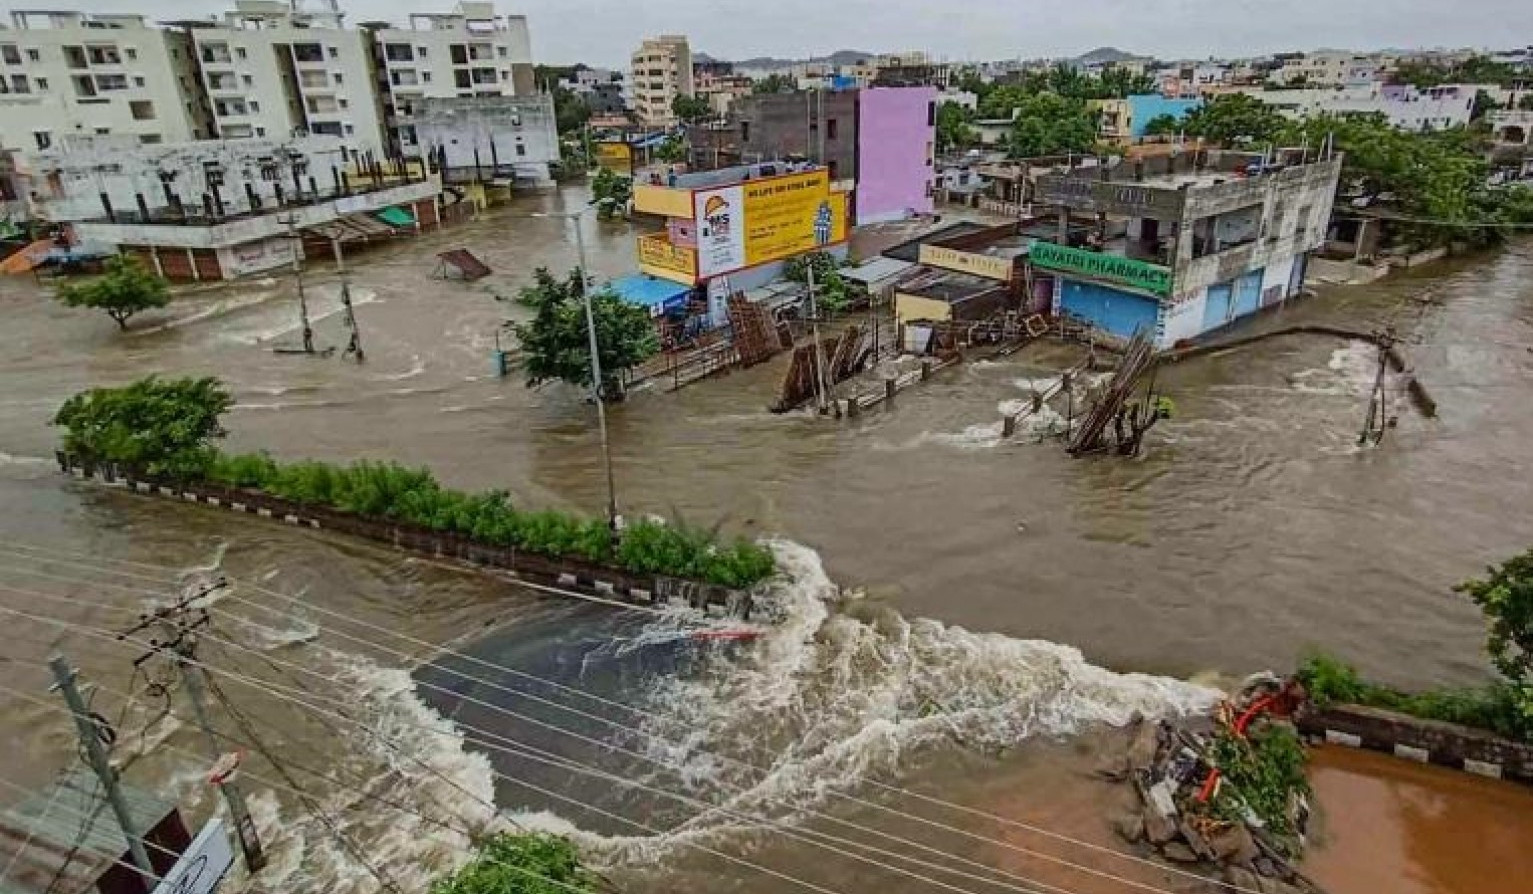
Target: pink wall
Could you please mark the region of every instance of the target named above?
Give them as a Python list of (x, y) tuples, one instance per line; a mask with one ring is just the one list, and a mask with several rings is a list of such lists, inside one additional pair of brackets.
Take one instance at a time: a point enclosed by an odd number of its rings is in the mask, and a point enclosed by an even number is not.
[(911, 211), (929, 214), (933, 209), (933, 200), (928, 194), (928, 184), (935, 176), (928, 147), (933, 145), (935, 136), (929, 115), (938, 94), (935, 87), (908, 87), (904, 88), (868, 88), (860, 91), (858, 118), (858, 162), (855, 211), (858, 224), (903, 218)]

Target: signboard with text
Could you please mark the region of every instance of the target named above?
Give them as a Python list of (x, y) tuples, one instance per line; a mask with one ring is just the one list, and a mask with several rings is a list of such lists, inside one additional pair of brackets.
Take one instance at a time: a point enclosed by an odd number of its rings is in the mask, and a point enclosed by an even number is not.
[(206, 824), (155, 888), (152, 894), (211, 894), (228, 871), (234, 860), (233, 850), (222, 820), (214, 818)]
[(746, 181), (733, 186), (697, 191), (693, 196), (696, 230), (698, 275), (708, 277), (793, 256), (846, 241), (846, 194), (831, 192), (827, 172), (819, 171)]
[(1068, 207), (1072, 211), (1152, 217), (1161, 220), (1180, 220), (1187, 193), (1179, 189), (1145, 185), (1132, 181), (1104, 180), (1094, 176), (1049, 174), (1038, 177), (1036, 185), (1037, 202)]
[(1161, 297), (1169, 296), (1172, 289), (1172, 274), (1169, 268), (1120, 256), (1068, 247), (1044, 241), (1035, 241), (1030, 248), (1030, 261), (1034, 267), (1066, 273), (1074, 273), (1096, 279), (1119, 283)]
[(920, 245), (918, 261), (922, 264), (1004, 282), (1010, 281), (1012, 272), (1012, 259), (972, 253), (934, 245)]
[(688, 284), (695, 282), (697, 270), (696, 259), (691, 249), (674, 245), (662, 236), (641, 236), (637, 241), (638, 264), (645, 273)]

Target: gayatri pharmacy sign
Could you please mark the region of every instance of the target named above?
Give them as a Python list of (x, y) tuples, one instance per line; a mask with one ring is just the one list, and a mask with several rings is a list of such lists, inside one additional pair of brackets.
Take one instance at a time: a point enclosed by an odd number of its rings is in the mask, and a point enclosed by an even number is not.
[(1068, 273), (1075, 273), (1097, 279), (1121, 283), (1130, 287), (1163, 297), (1171, 294), (1172, 282), (1171, 270), (1165, 267), (1123, 257), (1063, 246), (1053, 243), (1038, 241), (1031, 244), (1029, 255), (1034, 267)]

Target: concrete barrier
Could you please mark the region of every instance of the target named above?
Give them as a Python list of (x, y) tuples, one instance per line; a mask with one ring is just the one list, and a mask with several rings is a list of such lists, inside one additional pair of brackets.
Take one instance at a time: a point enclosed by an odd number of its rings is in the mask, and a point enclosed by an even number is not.
[(1533, 784), (1533, 746), (1504, 739), (1488, 731), (1415, 717), (1372, 707), (1346, 704), (1336, 704), (1304, 711), (1297, 719), (1298, 729), (1309, 737), (1335, 744), (1384, 752), (1415, 761), (1449, 767), (1480, 775)]

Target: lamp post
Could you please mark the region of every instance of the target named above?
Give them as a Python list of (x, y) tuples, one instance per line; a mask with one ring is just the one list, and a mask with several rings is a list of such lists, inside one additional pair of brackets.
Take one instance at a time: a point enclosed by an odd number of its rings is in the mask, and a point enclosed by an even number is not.
[(615, 480), (606, 421), (602, 385), (603, 380), (598, 352), (598, 342), (591, 297), (587, 282), (588, 270), (581, 218), (592, 209), (587, 208), (568, 212), (532, 212), (529, 217), (562, 219), (571, 222), (574, 228), (580, 274), (579, 281), (589, 343), (589, 355), (591, 367), (591, 394), (596, 407), (607, 489), (607, 514), (610, 533), (615, 537), (617, 533), (617, 506), (615, 492)]

